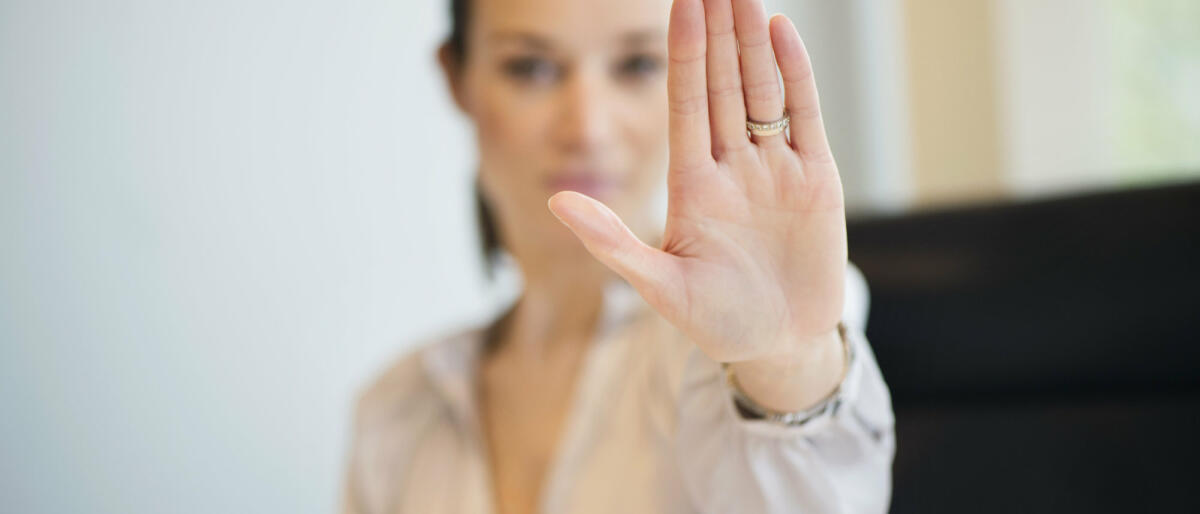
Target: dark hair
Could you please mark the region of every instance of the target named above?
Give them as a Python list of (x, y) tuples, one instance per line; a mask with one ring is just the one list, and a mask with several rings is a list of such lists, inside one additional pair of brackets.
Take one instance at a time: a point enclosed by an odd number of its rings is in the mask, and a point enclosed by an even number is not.
[[(493, 269), (503, 248), (501, 244), (493, 212), (482, 192), (478, 179), (474, 183), (475, 206), (482, 254), (486, 274), (490, 279), (493, 275)], [(445, 43), (454, 61), (454, 65), (461, 67), (466, 59), (466, 36), (470, 19), (470, 0), (451, 0), (450, 4), (451, 26), (451, 31)]]
[(451, 22), (451, 32), (446, 42), (454, 56), (460, 63), (465, 54), (466, 45), (465, 42), (469, 19), (469, 0), (451, 0), (450, 6)]

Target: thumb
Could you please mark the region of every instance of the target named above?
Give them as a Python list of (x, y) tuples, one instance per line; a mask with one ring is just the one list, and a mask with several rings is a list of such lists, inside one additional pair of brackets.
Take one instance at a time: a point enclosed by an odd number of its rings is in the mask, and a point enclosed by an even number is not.
[(624, 278), (648, 300), (653, 304), (665, 297), (663, 289), (667, 284), (666, 278), (674, 275), (676, 264), (674, 256), (647, 245), (635, 236), (613, 211), (599, 201), (580, 193), (572, 191), (560, 191), (549, 198), (548, 206), (552, 213), (571, 230), (595, 258)]

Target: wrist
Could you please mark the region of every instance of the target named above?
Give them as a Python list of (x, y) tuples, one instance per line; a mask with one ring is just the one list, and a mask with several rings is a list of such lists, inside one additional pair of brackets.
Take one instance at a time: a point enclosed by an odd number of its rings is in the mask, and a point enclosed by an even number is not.
[(837, 327), (825, 333), (793, 342), (788, 347), (788, 351), (762, 358), (732, 363), (729, 366), (741, 391), (755, 403), (775, 411), (788, 412), (804, 410), (815, 405), (830, 395), (843, 380), (847, 369), (846, 353), (842, 333)]

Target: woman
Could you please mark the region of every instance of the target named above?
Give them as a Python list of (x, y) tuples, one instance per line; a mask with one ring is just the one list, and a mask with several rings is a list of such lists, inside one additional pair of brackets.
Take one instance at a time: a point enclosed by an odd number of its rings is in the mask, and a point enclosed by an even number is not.
[[(430, 342), (386, 371), (359, 399), (345, 495), (345, 512), (499, 512), (883, 512), (888, 505), (894, 444), (889, 394), (861, 332), (866, 304), (854, 301), (858, 277), (848, 265), (840, 179), (825, 136), (807, 54), (791, 22), (779, 15), (769, 20), (757, 0), (644, 0), (454, 0), (454, 32), (438, 54), (456, 103), (475, 125), (480, 160), (478, 183), (488, 247), (510, 253), (523, 278), (523, 292), (498, 320)], [(666, 169), (669, 202), (665, 228), (654, 220), (651, 198)]]

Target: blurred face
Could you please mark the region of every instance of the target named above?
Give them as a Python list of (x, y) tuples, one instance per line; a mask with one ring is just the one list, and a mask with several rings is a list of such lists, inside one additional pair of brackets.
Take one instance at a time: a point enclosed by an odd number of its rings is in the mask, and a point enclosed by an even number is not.
[(578, 256), (583, 248), (546, 208), (547, 197), (561, 190), (575, 190), (604, 202), (642, 236), (648, 230), (650, 199), (665, 175), (667, 148), (666, 41), (668, 0), (473, 0), (464, 59), (452, 74), (458, 103), (474, 121), (481, 160), (480, 179), (484, 195), (495, 213), (503, 242), (516, 257), (553, 254)]

